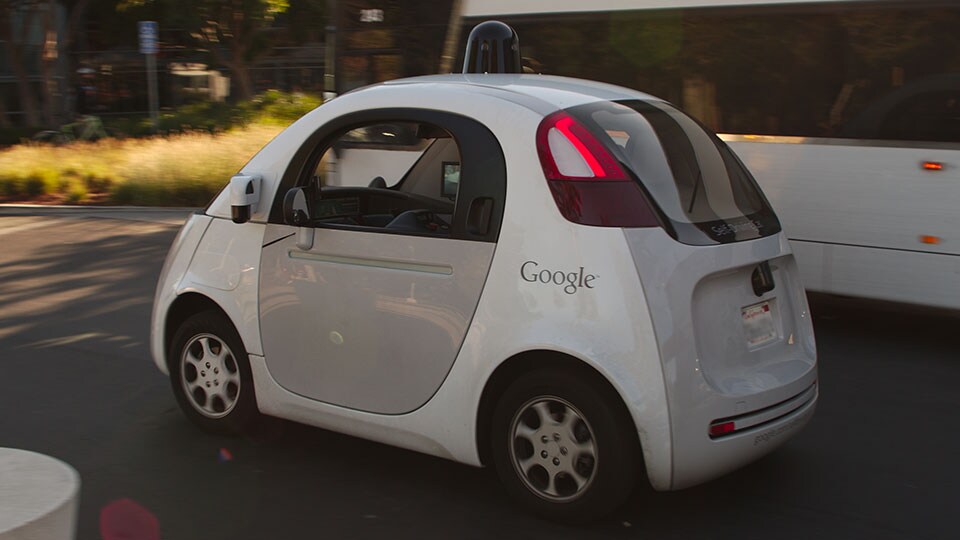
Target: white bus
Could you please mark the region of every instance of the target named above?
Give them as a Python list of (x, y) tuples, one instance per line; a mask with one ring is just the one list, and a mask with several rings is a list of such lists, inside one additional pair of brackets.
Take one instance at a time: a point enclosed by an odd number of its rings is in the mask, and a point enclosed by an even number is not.
[(503, 20), (517, 29), (525, 62), (531, 71), (604, 81), (645, 91), (673, 102), (719, 133), (748, 165), (777, 211), (799, 261), (804, 283), (809, 290), (955, 309), (960, 309), (960, 32), (960, 1), (610, 0), (576, 1), (462, 0), (463, 39), (475, 23), (489, 19)]

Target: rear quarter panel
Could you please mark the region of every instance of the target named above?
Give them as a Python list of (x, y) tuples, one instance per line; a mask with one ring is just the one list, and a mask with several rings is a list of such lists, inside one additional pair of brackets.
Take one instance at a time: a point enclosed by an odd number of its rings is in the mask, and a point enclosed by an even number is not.
[[(577, 358), (596, 369), (618, 392), (630, 412), (639, 434), (649, 478), (655, 489), (666, 489), (670, 483), (670, 427), (660, 360), (647, 303), (622, 229), (580, 226), (563, 219), (551, 195), (535, 152), (530, 152), (539, 120), (538, 116), (518, 127), (515, 121), (494, 132), (500, 137), (508, 163), (508, 192), (504, 222), (490, 274), (472, 326), (449, 382), (472, 379), (485, 381), (501, 361), (528, 350), (552, 350)], [(532, 269), (577, 274), (592, 275), (589, 286), (570, 287), (528, 281)], [(473, 400), (479, 400), (480, 387), (464, 388)], [(526, 263), (527, 276), (520, 274)], [(461, 374), (472, 370), (474, 375)]]

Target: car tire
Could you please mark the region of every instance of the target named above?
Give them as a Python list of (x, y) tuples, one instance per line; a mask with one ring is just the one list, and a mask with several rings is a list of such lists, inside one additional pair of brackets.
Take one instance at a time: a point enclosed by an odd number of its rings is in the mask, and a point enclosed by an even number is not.
[(635, 428), (625, 409), (611, 390), (581, 374), (570, 371), (541, 371), (527, 372), (506, 389), (495, 408), (492, 423), (492, 457), (501, 481), (512, 496), (535, 513), (550, 520), (576, 524), (594, 520), (616, 510), (627, 498), (635, 486), (640, 458)]
[(181, 324), (175, 333), (168, 352), (168, 362), (171, 384), (179, 406), (190, 420), (206, 431), (223, 434), (233, 434), (250, 431), (260, 416), (257, 408), (252, 375), (246, 351), (236, 329), (226, 317), (217, 311), (209, 310), (192, 315)]

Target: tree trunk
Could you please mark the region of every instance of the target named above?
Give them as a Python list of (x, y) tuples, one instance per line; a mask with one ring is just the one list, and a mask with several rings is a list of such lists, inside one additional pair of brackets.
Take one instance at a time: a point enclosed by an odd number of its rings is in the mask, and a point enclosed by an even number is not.
[(77, 0), (67, 15), (67, 23), (60, 44), (60, 52), (64, 56), (61, 60), (65, 77), (61, 89), (61, 93), (66, 96), (62, 113), (66, 119), (72, 119), (76, 113), (77, 66), (75, 62), (76, 57), (69, 52), (76, 50), (77, 35), (81, 32), (85, 19), (86, 10), (89, 0)]
[(231, 50), (232, 60), (226, 60), (217, 45), (213, 44), (210, 49), (216, 64), (227, 67), (231, 74), (231, 87), (236, 91), (230, 96), (240, 100), (248, 100), (252, 98), (254, 94), (252, 81), (250, 77), (249, 68), (247, 64), (243, 59), (244, 47), (241, 45), (235, 47), (235, 41), (231, 46)]
[[(0, 6), (2, 6), (2, 15), (0, 15), (0, 39), (6, 43), (7, 54), (11, 69), (16, 80), (20, 100), (20, 104), (23, 114), (23, 125), (34, 128), (40, 124), (37, 109), (37, 100), (30, 86), (29, 75), (24, 64), (23, 54), (24, 50), (23, 43), (24, 35), (15, 36), (13, 30), (13, 18), (14, 6), (9, 2), (3, 2)], [(21, 35), (25, 33), (32, 23), (36, 10), (28, 10), (25, 19), (20, 26)]]
[(231, 26), (233, 38), (230, 42), (231, 62), (230, 67), (236, 82), (237, 98), (242, 101), (251, 100), (254, 95), (253, 85), (247, 60), (247, 22), (246, 17), (242, 9), (238, 5), (233, 11)]
[(54, 73), (54, 67), (58, 54), (58, 38), (55, 26), (55, 4), (53, 0), (48, 0), (42, 15), (42, 34), (43, 44), (40, 50), (40, 64), (42, 108), (42, 120), (46, 126), (53, 126), (58, 95)]
[(233, 75), (237, 92), (237, 99), (242, 101), (251, 100), (254, 96), (254, 88), (248, 65), (244, 60), (231, 62), (230, 68)]
[(20, 104), (24, 117), (24, 125), (28, 127), (36, 127), (40, 125), (38, 111), (37, 101), (29, 81), (29, 76), (24, 65), (22, 53), (23, 48), (21, 45), (8, 41), (8, 55), (12, 70), (15, 76), (19, 93), (20, 100)]
[(1, 98), (0, 100), (0, 128), (4, 128), (4, 129), (12, 127), (12, 124), (8, 116), (6, 111), (6, 107)]

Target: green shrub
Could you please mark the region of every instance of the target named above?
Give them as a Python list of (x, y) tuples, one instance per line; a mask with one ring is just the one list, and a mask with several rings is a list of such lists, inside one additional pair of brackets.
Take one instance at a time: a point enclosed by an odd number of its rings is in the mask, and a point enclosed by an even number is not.
[(73, 204), (81, 202), (87, 198), (88, 193), (85, 187), (81, 184), (75, 182), (68, 190), (66, 194), (66, 202)]
[(86, 189), (90, 191), (99, 192), (109, 191), (109, 190), (117, 181), (109, 176), (98, 173), (89, 173), (83, 177), (83, 184)]
[(0, 174), (0, 196), (10, 197), (13, 196), (21, 196), (24, 192), (24, 186), (23, 179), (17, 175), (5, 171)]
[(49, 193), (56, 192), (59, 186), (60, 172), (43, 167), (32, 170), (28, 173), (24, 183), (24, 194), (33, 197)]
[(268, 90), (247, 104), (255, 113), (257, 122), (276, 125), (288, 125), (322, 104), (322, 98), (315, 95), (300, 93), (286, 93), (275, 90)]
[(249, 101), (236, 104), (223, 102), (201, 101), (180, 106), (174, 110), (162, 112), (158, 119), (156, 134), (149, 118), (140, 117), (130, 118), (112, 118), (104, 122), (109, 134), (121, 133), (133, 137), (145, 137), (157, 134), (186, 133), (194, 131), (216, 133), (247, 126), (252, 123), (257, 123), (278, 126), (286, 126), (322, 104), (322, 98), (316, 95), (303, 93), (288, 93), (276, 90), (269, 90)]
[(195, 182), (181, 182), (172, 184), (128, 182), (114, 186), (110, 193), (110, 199), (113, 204), (124, 205), (149, 206), (175, 206), (194, 207), (205, 206), (218, 193), (222, 186), (209, 185)]

